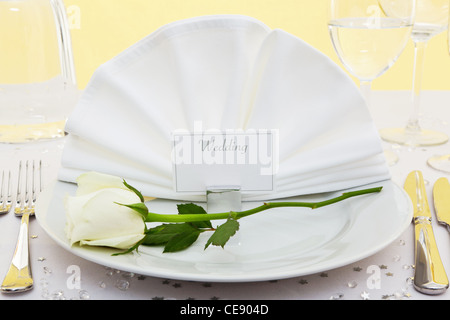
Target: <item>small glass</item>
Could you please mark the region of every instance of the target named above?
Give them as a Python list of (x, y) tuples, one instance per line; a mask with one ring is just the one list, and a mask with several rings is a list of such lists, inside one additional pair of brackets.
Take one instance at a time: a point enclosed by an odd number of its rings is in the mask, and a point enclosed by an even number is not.
[(0, 0), (0, 7), (0, 143), (21, 143), (47, 139), (61, 138), (65, 135), (64, 128), (66, 119), (77, 101), (79, 94), (77, 87), (72, 53), (71, 40), (65, 8), (62, 0)]

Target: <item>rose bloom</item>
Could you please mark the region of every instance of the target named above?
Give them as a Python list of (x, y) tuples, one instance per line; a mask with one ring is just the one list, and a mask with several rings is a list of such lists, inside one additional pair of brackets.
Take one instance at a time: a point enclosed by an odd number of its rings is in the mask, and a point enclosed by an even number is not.
[(141, 215), (135, 211), (129, 208), (118, 204), (133, 204), (141, 202), (138, 196), (124, 185), (122, 178), (94, 172), (90, 172), (80, 175), (77, 180), (78, 188), (75, 196), (66, 196), (65, 200), (66, 220), (66, 234), (71, 244), (79, 243), (80, 245), (103, 246), (111, 247), (121, 249), (127, 249), (131, 247), (144, 237), (145, 228), (145, 224)]

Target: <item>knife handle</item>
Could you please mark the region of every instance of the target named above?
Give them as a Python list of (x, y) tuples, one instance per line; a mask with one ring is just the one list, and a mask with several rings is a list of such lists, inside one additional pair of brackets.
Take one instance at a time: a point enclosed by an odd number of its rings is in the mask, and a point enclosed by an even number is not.
[(414, 219), (415, 227), (415, 264), (414, 287), (421, 293), (432, 295), (436, 295), (444, 293), (450, 285), (441, 259), (439, 254), (430, 219), (426, 217), (418, 217)]

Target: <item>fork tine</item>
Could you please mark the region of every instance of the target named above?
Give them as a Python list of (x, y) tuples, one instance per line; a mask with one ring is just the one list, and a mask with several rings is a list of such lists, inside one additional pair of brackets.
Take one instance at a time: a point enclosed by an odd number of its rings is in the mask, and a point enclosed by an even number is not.
[[(32, 188), (30, 212), (32, 214), (36, 213), (35, 212), (35, 205), (37, 197), (37, 196), (42, 190), (42, 180), (41, 173), (42, 165), (42, 161), (40, 160), (38, 164), (38, 168), (36, 170), (35, 163), (33, 160), (32, 175)], [(36, 180), (35, 182), (36, 175), (38, 175), (38, 180), (39, 188), (36, 192)]]
[[(27, 159), (25, 169), (25, 191), (24, 206), (24, 210), (29, 210), (30, 208), (30, 184), (29, 186), (30, 181), (29, 162)], [(34, 180), (32, 176), (31, 178), (32, 182)], [(30, 174), (33, 175), (33, 172)], [(34, 169), (34, 164), (33, 167)]]
[(16, 197), (16, 203), (14, 211), (16, 215), (21, 215), (21, 213), (23, 210), (23, 203), (22, 188), (21, 183), (22, 185), (22, 178), (21, 180), (22, 172), (22, 161), (20, 161), (19, 164), (18, 175), (18, 179)]

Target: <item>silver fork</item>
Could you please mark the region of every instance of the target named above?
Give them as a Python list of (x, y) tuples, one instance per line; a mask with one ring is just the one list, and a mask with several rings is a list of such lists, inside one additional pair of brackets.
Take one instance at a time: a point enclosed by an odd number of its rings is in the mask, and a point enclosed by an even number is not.
[[(37, 193), (41, 191), (41, 172), (42, 164), (40, 160), (36, 169), (35, 161), (32, 161), (31, 171), (27, 160), (25, 167), (25, 191), (22, 193), (22, 162), (20, 162), (19, 167), (16, 201), (16, 205), (14, 211), (16, 216), (21, 216), (21, 223), (15, 251), (11, 263), (9, 270), (1, 286), (1, 291), (5, 293), (10, 293), (23, 292), (32, 289), (33, 285), (33, 280), (31, 272), (31, 267), (29, 263), (29, 245), (28, 241), (29, 231), (29, 217), (34, 214), (34, 209)], [(38, 177), (39, 191), (36, 191), (35, 178), (37, 174)]]
[(11, 207), (12, 203), (11, 186), (11, 173), (9, 170), (7, 173), (7, 180), (5, 180), (5, 171), (3, 171), (2, 174), (2, 178), (0, 181), (1, 186), (0, 189), (0, 215), (6, 214), (10, 212)]

